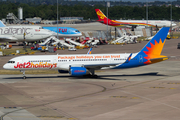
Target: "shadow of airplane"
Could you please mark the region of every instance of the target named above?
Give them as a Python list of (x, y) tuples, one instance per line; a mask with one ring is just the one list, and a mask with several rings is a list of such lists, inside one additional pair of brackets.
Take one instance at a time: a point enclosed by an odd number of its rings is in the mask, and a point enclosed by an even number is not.
[[(119, 78), (124, 77), (140, 76), (166, 76), (168, 75), (158, 74), (158, 72), (151, 72), (149, 73), (135, 74), (131, 74), (115, 75), (100, 75), (96, 77), (88, 76), (73, 76), (67, 75), (59, 76), (61, 75), (53, 76), (30, 76), (26, 78), (29, 79), (34, 79), (49, 78), (62, 78), (77, 79), (98, 79), (113, 80), (127, 80), (125, 79), (115, 79), (119, 77)], [(23, 77), (8, 77), (6, 78), (2, 78), (5, 79), (23, 79)], [(113, 78), (108, 78), (110, 77), (115, 77)]]
[(131, 76), (166, 76), (168, 75), (158, 74), (158, 72), (151, 72), (149, 73), (135, 74), (129, 74), (115, 75), (101, 75), (101, 77), (118, 77)]
[[(166, 76), (168, 75), (158, 74), (158, 72), (151, 72), (149, 73), (135, 74), (130, 74), (116, 75), (100, 75), (96, 77), (92, 77), (86, 76), (85, 77), (81, 76), (76, 76), (78, 77), (71, 76), (71, 79), (86, 79), (84, 78), (89, 79), (99, 79), (114, 80), (127, 80), (125, 79), (114, 79), (118, 77), (120, 77), (118, 78), (125, 77), (140, 76)], [(113, 78), (108, 78), (110, 77), (115, 77)]]

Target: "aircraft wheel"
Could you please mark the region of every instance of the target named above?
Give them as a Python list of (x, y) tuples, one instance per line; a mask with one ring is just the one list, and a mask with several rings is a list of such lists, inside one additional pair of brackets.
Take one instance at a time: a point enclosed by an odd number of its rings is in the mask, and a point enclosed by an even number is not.
[(92, 78), (98, 78), (98, 75), (92, 75)]
[(23, 79), (26, 79), (26, 76), (23, 76)]

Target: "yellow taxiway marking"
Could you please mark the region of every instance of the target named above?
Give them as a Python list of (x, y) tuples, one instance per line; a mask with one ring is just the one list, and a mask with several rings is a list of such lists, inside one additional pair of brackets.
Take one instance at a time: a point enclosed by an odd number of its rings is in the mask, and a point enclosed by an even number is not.
[(169, 84), (180, 84), (180, 83), (166, 83)]
[(109, 96), (112, 98), (127, 98), (127, 96)]
[(161, 88), (162, 89), (166, 87), (149, 87), (152, 88)]
[(141, 99), (138, 97), (133, 97), (130, 99)]
[(178, 89), (176, 88), (168, 88), (171, 89)]

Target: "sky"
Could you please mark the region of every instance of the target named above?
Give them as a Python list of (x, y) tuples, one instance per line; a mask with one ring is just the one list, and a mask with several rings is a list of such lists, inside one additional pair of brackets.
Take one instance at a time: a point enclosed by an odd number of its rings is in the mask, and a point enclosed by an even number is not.
[[(146, 0), (123, 0), (121, 1), (125, 1), (126, 3), (126, 1), (137, 2), (146, 2)], [(168, 1), (178, 1), (176, 0), (147, 0), (148, 2), (161, 1), (165, 1), (163, 2)]]
[[(144, 2), (148, 1), (148, 2), (161, 1), (166, 1), (164, 2), (173, 1), (178, 1), (176, 0), (122, 0), (124, 2), (129, 2), (127, 1), (136, 2)], [(95, 0), (97, 1), (120, 1), (120, 0)], [(80, 1), (93, 1), (91, 0), (77, 0)], [(92, 0), (94, 1), (96, 1), (94, 0)]]

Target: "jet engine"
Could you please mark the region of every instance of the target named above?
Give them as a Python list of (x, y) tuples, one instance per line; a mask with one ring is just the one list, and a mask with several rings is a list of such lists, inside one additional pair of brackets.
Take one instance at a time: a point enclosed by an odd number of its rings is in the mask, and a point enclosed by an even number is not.
[(70, 67), (69, 74), (72, 76), (81, 76), (86, 75), (91, 73), (86, 69), (87, 68), (82, 67)]

